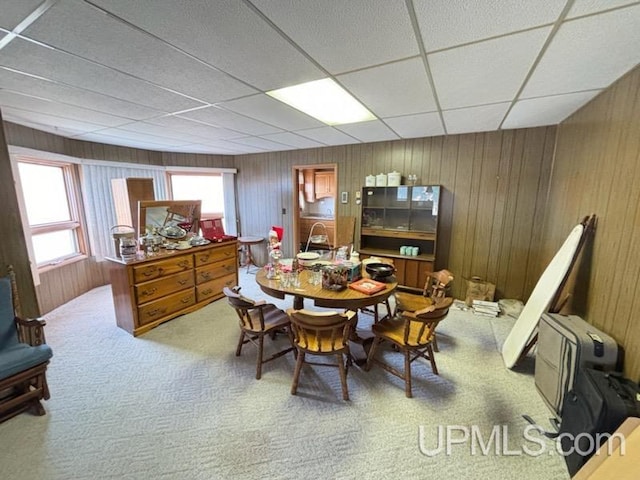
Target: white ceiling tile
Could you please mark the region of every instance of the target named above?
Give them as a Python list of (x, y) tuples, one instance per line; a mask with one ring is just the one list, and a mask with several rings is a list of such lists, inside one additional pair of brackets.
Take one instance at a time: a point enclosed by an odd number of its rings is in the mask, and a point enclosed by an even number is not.
[(611, 12), (570, 21), (563, 24), (552, 41), (522, 93), (523, 98), (534, 97), (604, 88), (628, 71), (636, 66), (640, 60), (640, 4)]
[(610, 9), (632, 4), (637, 2), (637, 0), (575, 0), (567, 16), (568, 19), (599, 12)]
[(265, 151), (272, 151), (285, 150), (290, 149), (290, 146), (276, 142), (271, 141), (260, 137), (243, 137), (235, 139), (229, 142), (241, 145), (245, 145), (261, 149)]
[(124, 127), (126, 128), (108, 128), (95, 133), (100, 135), (117, 137), (123, 139), (128, 139), (137, 142), (141, 142), (159, 145), (174, 146), (178, 146), (193, 143), (193, 140), (187, 141), (176, 138), (170, 138), (170, 137), (154, 135), (140, 132)]
[(189, 134), (196, 135), (204, 139), (225, 139), (236, 138), (246, 136), (246, 134), (206, 124), (185, 118), (173, 116), (158, 117), (147, 122), (174, 131), (184, 132)]
[(135, 122), (118, 127), (119, 130), (123, 130), (157, 136), (157, 137), (171, 139), (170, 143), (176, 143), (172, 140), (180, 140), (180, 144), (193, 143), (201, 143), (204, 139), (197, 135), (178, 130), (174, 130), (166, 127), (146, 122)]
[(388, 118), (382, 120), (402, 138), (411, 138), (435, 136), (445, 134), (440, 115), (436, 112), (427, 113)]
[(544, 27), (530, 31), (428, 55), (428, 59), (441, 106), (446, 109), (486, 104), (510, 100), (517, 93), (549, 33), (551, 28)]
[(558, 124), (591, 100), (601, 91), (596, 90), (595, 91), (583, 92), (521, 100), (515, 103), (502, 125), (502, 129), (509, 129), (533, 127)]
[(428, 52), (489, 38), (553, 23), (557, 20), (567, 0), (537, 0), (533, 1), (489, 0), (476, 1), (462, 0), (413, 0), (425, 47)]
[(208, 154), (235, 155), (238, 152), (208, 145), (194, 144), (189, 144), (187, 145), (182, 145), (178, 147), (164, 147), (162, 151), (185, 153)]
[(330, 72), (335, 74), (416, 55), (419, 53), (410, 19), (404, 1), (391, 0), (253, 0), (252, 2), (302, 48)]
[(267, 135), (263, 135), (261, 138), (287, 145), (298, 148), (310, 148), (326, 146), (321, 143), (315, 141), (290, 132), (285, 132), (281, 133)]
[(128, 0), (96, 0), (96, 4), (197, 57), (262, 90), (269, 90), (322, 78), (325, 74), (243, 2), (235, 0), (193, 0), (177, 5), (175, 0), (153, 0), (154, 15), (149, 15), (149, 11), (142, 2), (132, 2)]
[(202, 103), (157, 87), (145, 81), (140, 80), (117, 71), (86, 61), (74, 56), (38, 45), (18, 38), (14, 40), (0, 51), (0, 65), (69, 85), (81, 88), (160, 110), (171, 112), (187, 109), (202, 105)]
[(104, 129), (104, 125), (91, 124), (85, 121), (80, 121), (68, 118), (62, 118), (37, 112), (27, 111), (11, 107), (1, 106), (3, 121), (11, 122), (63, 136), (68, 137), (81, 133)]
[(2, 0), (0, 3), (0, 8), (2, 12), (0, 16), (0, 26), (10, 31), (13, 29), (38, 7), (42, 0), (26, 0), (14, 1)]
[(274, 126), (287, 130), (291, 130), (320, 127), (325, 124), (292, 107), (265, 94), (256, 95), (218, 104), (219, 107), (244, 115)]
[(296, 133), (326, 145), (340, 145), (356, 143), (360, 143), (358, 140), (336, 129), (335, 127), (326, 126), (319, 128), (309, 129), (297, 131)]
[(153, 143), (141, 141), (137, 141), (130, 139), (126, 139), (119, 136), (114, 136), (95, 133), (84, 134), (75, 136), (73, 139), (121, 146), (158, 151), (164, 151), (168, 148), (167, 145)]
[(281, 132), (282, 130), (250, 118), (245, 117), (236, 113), (213, 106), (184, 113), (178, 116), (197, 120), (214, 125), (223, 125), (229, 129), (238, 131), (250, 135), (261, 135)]
[(78, 0), (62, 0), (54, 5), (41, 17), (25, 30), (24, 35), (35, 39), (79, 56), (119, 70), (160, 85), (211, 103), (234, 98), (244, 95), (255, 93), (254, 89), (184, 54), (153, 37), (131, 27)]
[(385, 117), (433, 111), (437, 109), (432, 90), (422, 59), (418, 57), (338, 76), (337, 79), (370, 110), (378, 117)]
[(510, 104), (506, 101), (505, 103), (453, 110), (445, 111), (443, 113), (446, 129), (448, 134), (456, 134), (474, 132), (494, 131), (498, 129)]
[(258, 153), (266, 151), (262, 148), (258, 148), (238, 143), (232, 143), (231, 141), (219, 140), (208, 142), (204, 143), (214, 149), (225, 150), (240, 154), (245, 153)]
[(51, 100), (93, 110), (138, 120), (150, 118), (164, 114), (161, 111), (81, 89), (15, 72), (0, 67), (0, 85), (4, 89)]
[(336, 126), (336, 128), (353, 137), (363, 142), (372, 142), (398, 139), (398, 136), (379, 120), (372, 121), (369, 121)]
[(0, 89), (0, 106), (5, 107), (11, 107), (29, 111), (43, 113), (57, 117), (89, 122), (93, 124), (107, 126), (117, 126), (132, 122), (131, 120), (123, 117), (119, 117), (69, 105), (62, 104), (52, 101), (20, 94)]

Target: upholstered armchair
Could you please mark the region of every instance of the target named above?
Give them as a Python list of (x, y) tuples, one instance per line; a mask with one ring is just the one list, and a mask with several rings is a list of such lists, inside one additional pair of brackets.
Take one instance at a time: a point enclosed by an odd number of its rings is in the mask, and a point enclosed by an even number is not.
[(40, 319), (25, 320), (21, 316), (19, 301), (13, 269), (9, 266), (8, 275), (0, 278), (0, 423), (24, 411), (30, 410), (37, 415), (45, 415), (45, 410), (40, 402), (50, 398), (46, 377), (46, 369), (52, 354), (51, 348), (45, 344), (44, 329), (45, 322)]

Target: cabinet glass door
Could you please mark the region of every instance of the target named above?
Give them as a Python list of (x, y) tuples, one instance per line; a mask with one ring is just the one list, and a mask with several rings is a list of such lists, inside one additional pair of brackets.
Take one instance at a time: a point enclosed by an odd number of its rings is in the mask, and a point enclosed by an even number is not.
[(387, 187), (385, 203), (385, 215), (384, 228), (391, 230), (401, 230), (406, 231), (409, 229), (410, 209), (410, 204), (409, 187), (405, 186)]
[(411, 198), (411, 213), (410, 226), (411, 230), (432, 233), (436, 233), (437, 227), (438, 203), (439, 205), (440, 190), (440, 186), (417, 186), (412, 187)]
[(362, 227), (371, 228), (377, 228), (382, 229), (384, 225), (384, 215), (385, 195), (386, 189), (383, 187), (372, 187), (368, 188), (364, 188), (362, 196), (363, 209), (362, 216)]

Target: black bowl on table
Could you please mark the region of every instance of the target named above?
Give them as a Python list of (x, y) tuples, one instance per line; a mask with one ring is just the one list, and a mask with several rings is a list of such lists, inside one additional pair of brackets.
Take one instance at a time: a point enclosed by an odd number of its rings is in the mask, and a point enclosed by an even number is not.
[(395, 268), (391, 265), (384, 263), (368, 263), (365, 267), (366, 271), (371, 277), (374, 281), (375, 280), (383, 281), (394, 274)]

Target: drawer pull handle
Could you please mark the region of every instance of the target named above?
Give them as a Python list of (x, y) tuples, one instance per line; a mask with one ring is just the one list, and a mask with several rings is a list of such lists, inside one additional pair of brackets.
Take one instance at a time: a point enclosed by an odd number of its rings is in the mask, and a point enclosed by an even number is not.
[(155, 274), (158, 270), (158, 268), (156, 267), (152, 267), (147, 269), (143, 272), (144, 277), (145, 276), (151, 276)]
[(235, 271), (235, 268), (229, 265), (226, 265), (225, 268), (227, 272), (230, 272)]
[(207, 255), (203, 255), (200, 257), (200, 261), (204, 263), (205, 262), (210, 258), (210, 256), (208, 253)]
[(213, 290), (209, 288), (204, 290), (201, 293), (206, 296), (210, 295), (213, 291)]
[(211, 278), (211, 273), (209, 272), (202, 272), (201, 275), (202, 278), (207, 280)]
[(162, 309), (156, 308), (158, 309), (155, 309), (148, 311), (147, 316), (152, 317), (154, 317), (160, 314), (162, 314), (166, 313), (166, 309)]
[(185, 268), (190, 266), (190, 265), (188, 260), (183, 260), (178, 263), (178, 266)]
[(181, 298), (181, 303), (185, 304), (191, 302), (191, 297), (189, 296), (190, 297), (186, 297), (182, 299)]
[(145, 290), (141, 292), (142, 296), (144, 296), (153, 295), (157, 290), (157, 288), (153, 287), (153, 288), (146, 290)]
[(181, 285), (185, 285), (188, 281), (188, 279), (182, 279), (177, 282)]

